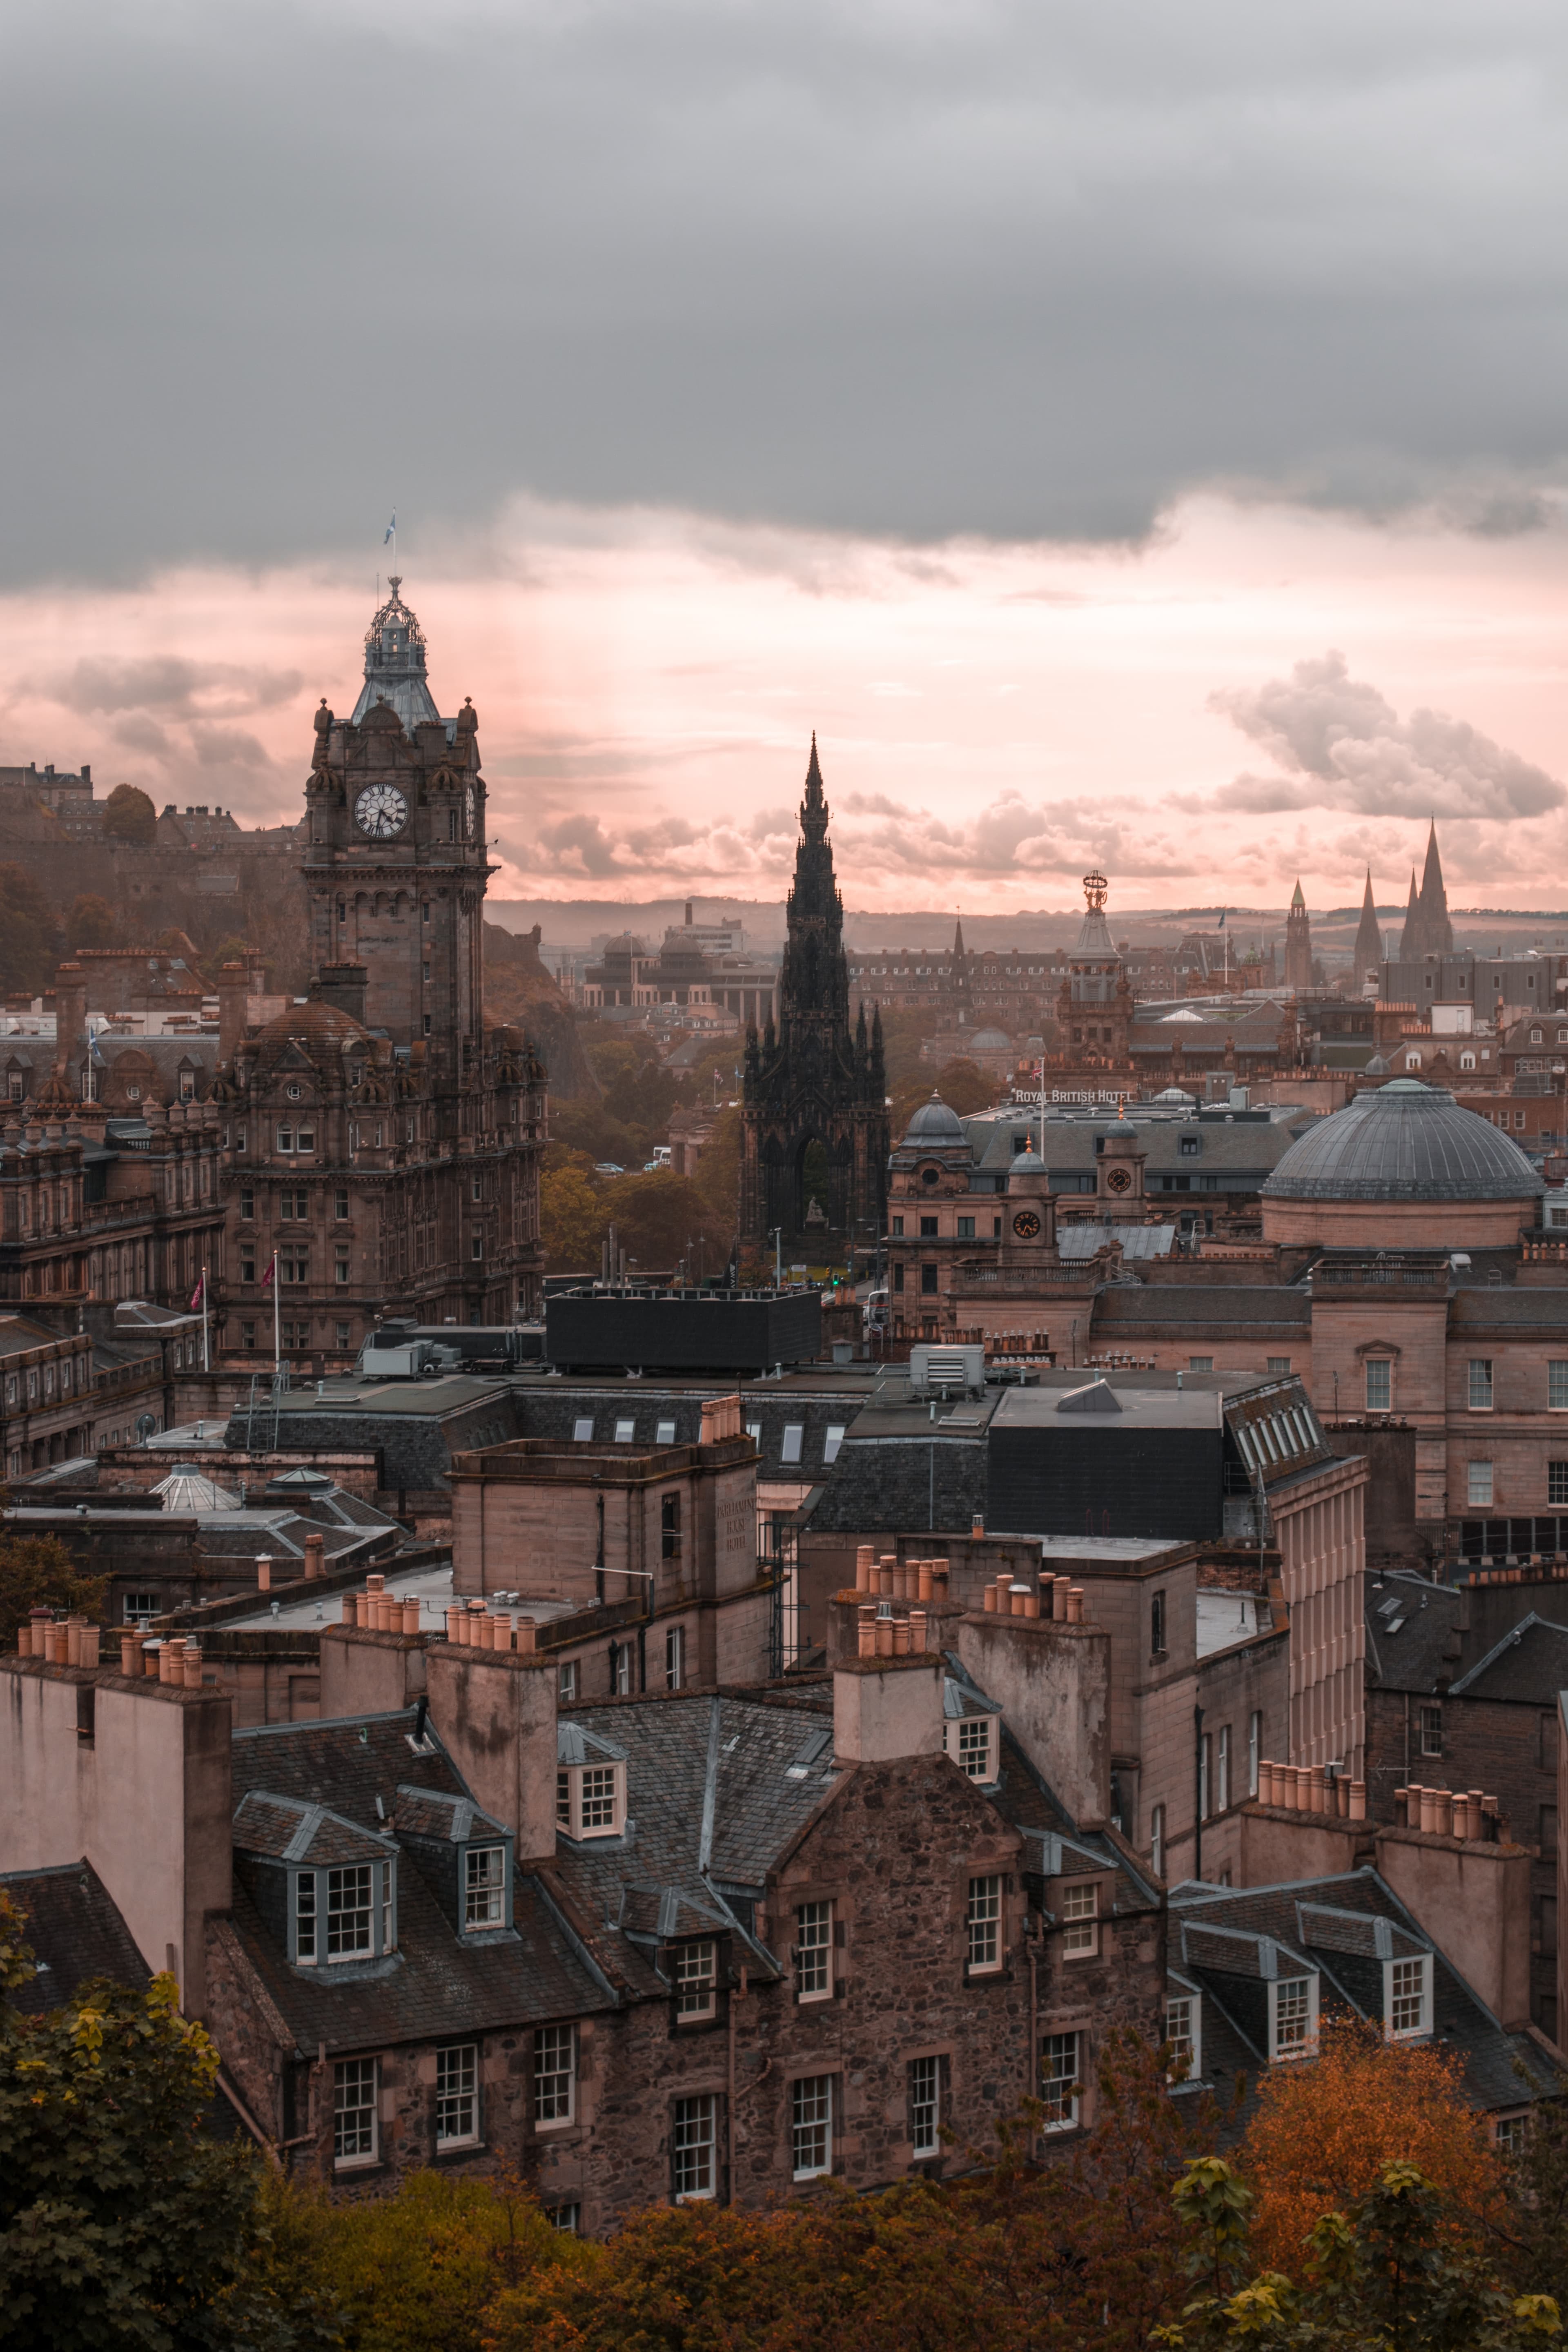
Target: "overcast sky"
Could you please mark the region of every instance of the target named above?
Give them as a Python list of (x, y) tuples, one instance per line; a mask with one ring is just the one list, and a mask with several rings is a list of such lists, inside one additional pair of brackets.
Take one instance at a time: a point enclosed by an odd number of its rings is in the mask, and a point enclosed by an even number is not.
[[(591, 557), (632, 658), (675, 664), (667, 597), (633, 611), (651, 536), (712, 574), (775, 582), (784, 635), (791, 598), (834, 614), (897, 572), (899, 614), (973, 637), (955, 580), (998, 583), (1131, 564), (1151, 583), (1197, 513), (1233, 512), (1238, 570), (1194, 595), (1209, 609), (1317, 515), (1344, 551), (1346, 593), (1263, 648), (1221, 630), (1192, 659), (1170, 773), (1116, 748), (1148, 649), (1129, 635), (1125, 673), (1067, 715), (1074, 752), (1104, 744), (1105, 773), (1077, 771), (1075, 796), (1131, 793), (1125, 816), (1194, 789), (1284, 857), (1301, 812), (1329, 813), (1323, 856), (1433, 804), (1486, 845), (1512, 822), (1555, 844), (1568, 756), (1536, 636), (1489, 646), (1488, 672), (1521, 674), (1518, 714), (1448, 657), (1431, 668), (1356, 638), (1362, 585), (1425, 533), (1461, 614), (1487, 592), (1561, 613), (1567, 400), (1568, 14), (1559, 5), (1320, 0), (1309, 10), (1234, 0), (587, 0), (118, 7), (14, 2), (0, 30), (4, 473), (0, 583), (30, 662), (0, 686), (0, 757), (124, 757), (155, 787), (257, 804), (294, 791), (288, 744), (315, 691), (351, 692), (345, 619), (321, 583), (351, 588), (356, 634), (394, 503), (407, 571), (471, 616), (489, 580), (525, 641), (479, 627), (440, 647), (445, 689), (492, 690), (491, 766), (537, 780), (508, 818), (518, 874), (546, 886), (569, 824), (590, 814), (623, 865), (633, 835), (700, 803), (700, 772), (671, 775), (665, 744), (618, 737), (614, 771), (552, 763), (551, 742), (605, 736), (595, 690), (626, 718), (626, 682), (590, 660), (541, 676), (551, 617), (506, 583), (562, 577), (553, 550)], [(935, 732), (884, 719), (844, 730), (844, 789), (881, 790), (896, 746), (922, 773), (942, 751), (954, 839), (1012, 790), (1043, 809), (1064, 786), (1047, 729), (1013, 764), (946, 709)], [(803, 707), (731, 730), (757, 761), (723, 776), (725, 821), (788, 806), (813, 676), (791, 657)], [(293, 656), (257, 687), (246, 664), (258, 585), (293, 598)], [(1073, 697), (1049, 629), (1005, 653)], [(844, 636), (832, 627), (817, 658), (828, 700)], [(502, 682), (510, 667), (534, 682), (550, 720)], [(1006, 857), (971, 865), (1007, 904)], [(1039, 903), (1044, 858), (1010, 902)], [(188, 666), (131, 681), (127, 660)]]

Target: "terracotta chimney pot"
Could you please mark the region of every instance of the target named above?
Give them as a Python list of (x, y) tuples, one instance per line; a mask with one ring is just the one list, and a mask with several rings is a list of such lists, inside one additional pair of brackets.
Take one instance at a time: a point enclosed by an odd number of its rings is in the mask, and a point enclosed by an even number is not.
[(256, 1560), (258, 1589), (264, 1591), (270, 1590), (271, 1577), (271, 1560), (269, 1556), (263, 1555), (258, 1557)]
[(519, 1616), (516, 1623), (517, 1649), (521, 1654), (535, 1654), (537, 1647), (537, 1621), (530, 1616)]
[(877, 1622), (874, 1607), (861, 1607), (858, 1612), (857, 1638), (858, 1655), (863, 1658), (874, 1656), (877, 1650)]

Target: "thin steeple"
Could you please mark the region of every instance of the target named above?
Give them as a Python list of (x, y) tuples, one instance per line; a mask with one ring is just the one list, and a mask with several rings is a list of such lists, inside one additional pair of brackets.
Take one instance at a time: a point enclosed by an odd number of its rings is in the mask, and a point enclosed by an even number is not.
[(1453, 947), (1452, 928), (1448, 914), (1434, 816), (1431, 822), (1419, 900), (1422, 921), (1423, 954), (1451, 953)]
[(1383, 959), (1383, 943), (1373, 891), (1369, 867), (1366, 876), (1363, 907), (1353, 950), (1354, 967), (1358, 983), (1363, 990), (1369, 979), (1376, 985)]
[(1409, 892), (1404, 928), (1400, 944), (1401, 961), (1417, 961), (1422, 953), (1422, 919), (1415, 873), (1413, 866), (1411, 870)]
[(1290, 903), (1290, 911), (1295, 912), (1304, 912), (1307, 908), (1300, 883), (1298, 877)]

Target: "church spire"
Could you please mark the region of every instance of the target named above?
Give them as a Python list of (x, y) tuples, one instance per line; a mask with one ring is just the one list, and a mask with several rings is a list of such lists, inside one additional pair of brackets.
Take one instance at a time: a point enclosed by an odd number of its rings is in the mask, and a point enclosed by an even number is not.
[(956, 921), (952, 955), (955, 960), (963, 959), (966, 953), (962, 928), (961, 916)]
[(1353, 951), (1355, 973), (1358, 986), (1364, 992), (1370, 981), (1374, 992), (1380, 981), (1380, 968), (1383, 959), (1383, 941), (1368, 868), (1362, 910)]
[(1405, 961), (1418, 960), (1422, 953), (1422, 922), (1416, 879), (1414, 866), (1411, 870), (1409, 891), (1405, 923), (1400, 944), (1400, 958)]
[(1447, 954), (1453, 950), (1453, 934), (1447, 908), (1434, 817), (1431, 822), (1419, 900), (1422, 928), (1422, 953)]
[(1296, 881), (1289, 909), (1293, 912), (1305, 912), (1306, 904), (1299, 877)]

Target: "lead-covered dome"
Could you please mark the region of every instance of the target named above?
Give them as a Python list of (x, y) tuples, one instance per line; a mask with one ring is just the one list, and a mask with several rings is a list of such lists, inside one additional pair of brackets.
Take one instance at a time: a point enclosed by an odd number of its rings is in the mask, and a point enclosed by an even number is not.
[(948, 1144), (963, 1144), (965, 1139), (962, 1126), (954, 1111), (934, 1092), (929, 1100), (919, 1107), (910, 1119), (903, 1139), (905, 1144), (932, 1149)]
[(1491, 1123), (1461, 1107), (1447, 1090), (1408, 1078), (1361, 1092), (1349, 1106), (1315, 1124), (1287, 1150), (1261, 1188), (1264, 1239), (1276, 1244), (1381, 1250), (1510, 1247), (1537, 1223), (1544, 1182), (1522, 1150)]
[(1544, 1193), (1544, 1181), (1521, 1150), (1500, 1129), (1458, 1103), (1450, 1092), (1413, 1079), (1402, 1079), (1360, 1093), (1351, 1104), (1315, 1125), (1285, 1153), (1261, 1189), (1265, 1199), (1344, 1202), (1446, 1202), (1520, 1201)]

